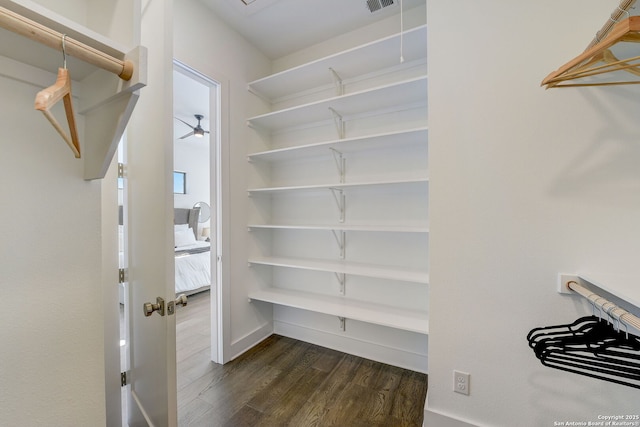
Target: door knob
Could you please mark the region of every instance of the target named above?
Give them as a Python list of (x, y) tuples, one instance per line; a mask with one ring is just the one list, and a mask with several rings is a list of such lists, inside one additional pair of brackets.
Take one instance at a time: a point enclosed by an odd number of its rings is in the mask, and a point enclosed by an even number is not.
[(178, 305), (183, 306), (187, 306), (188, 300), (187, 296), (184, 294), (182, 294), (178, 296), (179, 297), (175, 300), (175, 304)]
[(159, 297), (158, 296), (155, 304), (148, 302), (143, 304), (143, 311), (145, 316), (148, 317), (152, 315), (155, 310), (162, 316), (166, 315), (165, 314), (165, 302), (163, 298)]
[(175, 301), (170, 301), (167, 305), (167, 309), (168, 315), (173, 315), (175, 311), (175, 306), (178, 305), (182, 306), (186, 306), (188, 302), (187, 296), (184, 294), (180, 294)]

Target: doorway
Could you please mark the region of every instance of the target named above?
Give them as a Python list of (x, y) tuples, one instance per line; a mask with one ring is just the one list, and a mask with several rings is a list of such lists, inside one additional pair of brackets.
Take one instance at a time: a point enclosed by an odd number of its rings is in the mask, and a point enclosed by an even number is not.
[[(221, 363), (222, 340), (221, 297), (221, 272), (219, 266), (220, 255), (222, 246), (220, 225), (221, 197), (219, 171), (220, 153), (220, 87), (219, 83), (179, 61), (174, 60), (173, 89), (174, 137), (174, 170), (179, 183), (184, 185), (174, 190), (174, 208), (189, 209), (200, 208), (200, 215), (195, 231), (198, 242), (210, 242), (210, 288), (201, 292), (197, 283), (192, 286), (197, 293), (208, 292), (210, 301), (210, 360), (216, 363)], [(185, 288), (189, 294), (189, 284)]]

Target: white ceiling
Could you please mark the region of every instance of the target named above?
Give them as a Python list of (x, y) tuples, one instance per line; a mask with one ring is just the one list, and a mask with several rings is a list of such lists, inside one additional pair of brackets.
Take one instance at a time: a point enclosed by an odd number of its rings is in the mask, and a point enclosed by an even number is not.
[[(178, 71), (174, 71), (173, 76), (174, 91), (173, 95), (174, 117), (177, 117), (194, 126), (198, 123), (195, 114), (199, 114), (204, 116), (201, 125), (203, 129), (210, 130), (209, 92), (209, 88), (198, 81), (193, 79)], [(174, 120), (173, 126), (174, 132), (174, 141), (178, 141), (178, 138), (192, 131), (188, 126), (178, 120)], [(198, 138), (192, 136), (178, 142), (187, 144), (194, 143), (201, 144), (204, 139)]]
[(228, 24), (271, 59), (276, 59), (306, 47), (399, 13), (399, 2), (402, 1), (404, 10), (424, 4), (424, 0), (395, 0), (395, 4), (381, 9), (373, 13), (368, 10), (366, 0), (255, 0), (247, 6), (242, 0), (199, 0), (211, 9)]

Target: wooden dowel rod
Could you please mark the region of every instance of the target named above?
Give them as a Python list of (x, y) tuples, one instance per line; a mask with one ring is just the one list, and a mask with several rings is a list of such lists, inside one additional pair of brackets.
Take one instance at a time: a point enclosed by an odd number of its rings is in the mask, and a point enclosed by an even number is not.
[[(609, 313), (616, 319), (620, 319), (621, 322), (629, 326), (631, 326), (640, 331), (640, 318), (617, 306), (613, 303), (599, 296), (587, 288), (574, 281), (568, 282), (568, 287), (573, 291), (579, 294), (587, 299), (599, 309)], [(604, 304), (608, 307), (603, 308)]]
[[(0, 26), (8, 30), (21, 35), (62, 52), (62, 40), (63, 34), (0, 6)], [(128, 80), (132, 78), (134, 65), (131, 61), (122, 61), (107, 54), (69, 37), (65, 37), (65, 54), (75, 57), (93, 65), (118, 75), (122, 80)]]
[(621, 0), (620, 4), (615, 11), (611, 14), (609, 19), (596, 34), (594, 38), (585, 50), (587, 50), (597, 44), (605, 37), (606, 37), (611, 30), (621, 19), (623, 15), (628, 14), (628, 11), (635, 2), (637, 0)]

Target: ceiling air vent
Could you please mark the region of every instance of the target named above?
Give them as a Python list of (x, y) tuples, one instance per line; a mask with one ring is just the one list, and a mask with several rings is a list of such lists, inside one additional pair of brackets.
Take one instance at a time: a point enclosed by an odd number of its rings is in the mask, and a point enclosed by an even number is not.
[(394, 0), (366, 0), (367, 7), (370, 12), (374, 12), (379, 10), (385, 7), (391, 6), (395, 4)]

